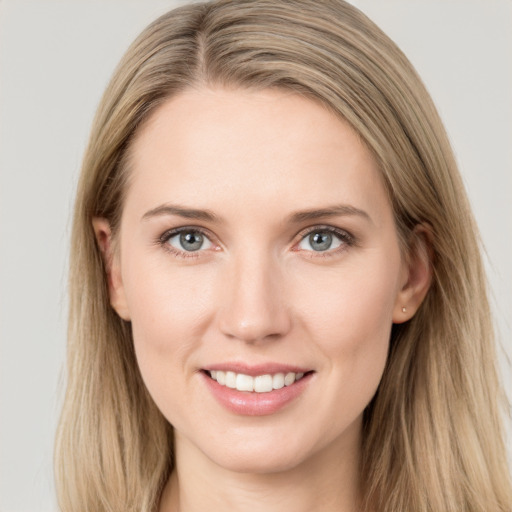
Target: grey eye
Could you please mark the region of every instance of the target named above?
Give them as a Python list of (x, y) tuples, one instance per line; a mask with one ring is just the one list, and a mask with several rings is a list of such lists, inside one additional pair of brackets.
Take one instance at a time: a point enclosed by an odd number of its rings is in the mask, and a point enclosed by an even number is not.
[(320, 251), (328, 250), (331, 247), (333, 238), (331, 233), (324, 233), (320, 232), (318, 233), (314, 233), (309, 236), (309, 243), (313, 250)]
[(299, 249), (320, 252), (334, 249), (342, 245), (343, 241), (336, 234), (326, 230), (318, 230), (312, 232), (304, 237), (299, 244)]
[(189, 231), (183, 231), (169, 238), (168, 243), (175, 248), (182, 251), (191, 252), (200, 251), (198, 250), (210, 248), (212, 244), (208, 238), (199, 231), (191, 230)]

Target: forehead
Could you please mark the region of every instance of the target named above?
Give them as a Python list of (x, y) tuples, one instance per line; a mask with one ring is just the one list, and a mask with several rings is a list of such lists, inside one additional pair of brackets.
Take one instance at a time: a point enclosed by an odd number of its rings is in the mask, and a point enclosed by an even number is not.
[(263, 206), (273, 201), (290, 208), (315, 208), (321, 203), (359, 202), (367, 206), (385, 205), (385, 191), (379, 171), (371, 154), (351, 127), (318, 103), (291, 92), (279, 90), (250, 91), (246, 90), (203, 89), (187, 91), (168, 100), (156, 110), (141, 128), (131, 147), (132, 174), (128, 198), (134, 194), (149, 208), (159, 202), (178, 201), (211, 208), (260, 202)]

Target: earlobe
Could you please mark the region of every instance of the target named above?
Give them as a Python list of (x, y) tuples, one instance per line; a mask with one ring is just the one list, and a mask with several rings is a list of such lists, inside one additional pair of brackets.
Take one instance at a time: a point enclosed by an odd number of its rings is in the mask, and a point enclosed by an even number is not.
[(402, 323), (408, 321), (414, 316), (424, 299), (430, 287), (432, 279), (432, 264), (433, 260), (432, 241), (432, 233), (430, 227), (422, 224), (414, 229), (412, 235), (407, 256), (403, 264), (404, 265), (403, 280), (402, 286), (398, 293), (393, 312), (393, 323)]
[(92, 221), (94, 231), (97, 243), (100, 250), (106, 271), (110, 301), (111, 305), (120, 317), (124, 320), (129, 321), (130, 317), (123, 285), (119, 260), (119, 256), (115, 253), (110, 224), (107, 219), (100, 217), (94, 217)]

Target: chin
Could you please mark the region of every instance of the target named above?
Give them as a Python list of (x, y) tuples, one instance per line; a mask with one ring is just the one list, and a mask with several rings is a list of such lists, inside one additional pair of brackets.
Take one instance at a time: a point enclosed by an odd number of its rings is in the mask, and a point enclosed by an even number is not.
[(292, 454), (277, 452), (274, 449), (273, 453), (261, 452), (255, 453), (251, 451), (246, 451), (236, 453), (222, 454), (222, 456), (213, 456), (211, 459), (214, 463), (228, 471), (239, 473), (252, 474), (261, 474), (259, 475), (278, 473), (289, 471), (298, 467), (306, 458), (297, 453)]
[(204, 453), (217, 465), (227, 470), (239, 473), (268, 474), (288, 471), (298, 467), (313, 457), (323, 447), (317, 447), (314, 442), (305, 435), (291, 435), (287, 432), (270, 432), (263, 428), (255, 434), (243, 436), (240, 431), (235, 435), (231, 433), (225, 436), (223, 442), (215, 443), (215, 447), (212, 451), (212, 446), (207, 447)]

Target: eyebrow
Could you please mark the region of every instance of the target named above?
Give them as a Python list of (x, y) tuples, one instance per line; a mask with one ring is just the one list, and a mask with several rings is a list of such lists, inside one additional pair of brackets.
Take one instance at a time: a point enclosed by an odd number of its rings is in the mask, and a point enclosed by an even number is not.
[(307, 221), (316, 220), (320, 218), (327, 218), (341, 216), (359, 216), (373, 223), (373, 222), (369, 214), (365, 211), (350, 205), (344, 205), (342, 204), (324, 208), (307, 210), (297, 212), (290, 215), (289, 222), (294, 223), (299, 223)]
[[(287, 219), (289, 223), (296, 224), (322, 218), (328, 218), (340, 216), (359, 216), (371, 222), (373, 222), (368, 213), (350, 205), (336, 205), (330, 207), (300, 211), (291, 214)], [(219, 223), (223, 222), (222, 218), (218, 216), (210, 210), (206, 209), (198, 209), (190, 208), (178, 205), (164, 204), (148, 211), (143, 215), (142, 220), (148, 220), (154, 217), (169, 215), (177, 216), (190, 219)]]
[(142, 220), (147, 220), (154, 217), (168, 215), (179, 216), (185, 218), (219, 223), (222, 220), (210, 210), (195, 209), (181, 206), (178, 205), (164, 204), (148, 211), (143, 215)]

